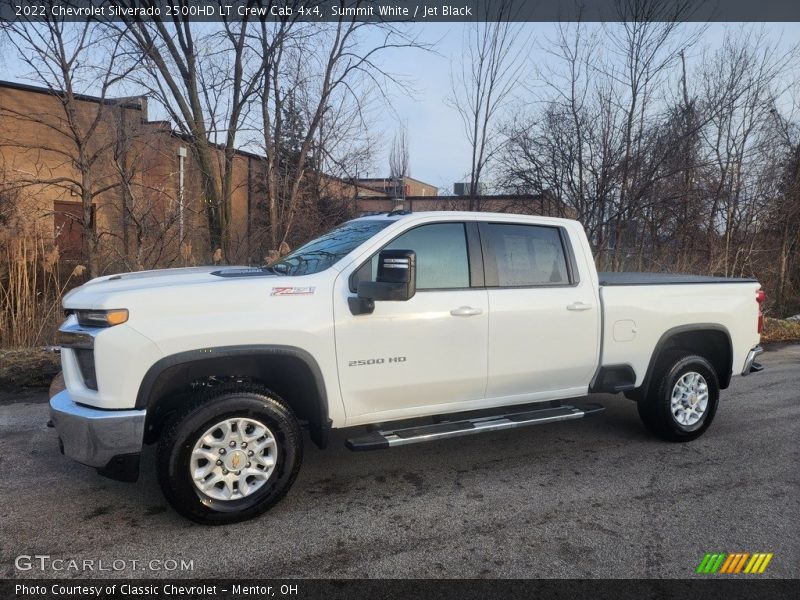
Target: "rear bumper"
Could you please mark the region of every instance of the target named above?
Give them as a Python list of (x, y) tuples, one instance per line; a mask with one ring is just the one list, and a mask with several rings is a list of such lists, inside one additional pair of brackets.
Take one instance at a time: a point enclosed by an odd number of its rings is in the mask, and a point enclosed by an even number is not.
[(743, 370), (741, 374), (743, 376), (750, 375), (748, 374), (763, 370), (763, 366), (755, 361), (758, 355), (764, 351), (762, 347), (759, 345), (751, 349), (747, 355)]
[(100, 474), (125, 481), (134, 481), (138, 478), (139, 456), (143, 444), (146, 410), (105, 410), (87, 407), (74, 402), (67, 391), (63, 390), (50, 399), (50, 409), (51, 419), (58, 433), (62, 453), (80, 463), (97, 468)]

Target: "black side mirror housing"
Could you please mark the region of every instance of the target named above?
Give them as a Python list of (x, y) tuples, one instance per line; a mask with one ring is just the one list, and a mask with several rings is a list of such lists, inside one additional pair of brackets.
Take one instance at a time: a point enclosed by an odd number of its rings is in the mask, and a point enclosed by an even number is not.
[(383, 250), (379, 255), (376, 281), (363, 281), (358, 283), (357, 298), (350, 298), (350, 306), (352, 314), (364, 314), (374, 312), (374, 301), (407, 301), (416, 294), (416, 256), (413, 250)]

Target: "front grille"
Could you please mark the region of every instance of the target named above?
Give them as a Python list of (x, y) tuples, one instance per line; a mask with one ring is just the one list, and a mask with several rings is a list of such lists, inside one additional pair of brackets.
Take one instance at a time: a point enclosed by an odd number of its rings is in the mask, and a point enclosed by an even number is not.
[(94, 355), (94, 351), (90, 349), (79, 349), (77, 348), (72, 350), (74, 351), (85, 386), (90, 389), (97, 391), (97, 385), (95, 365)]

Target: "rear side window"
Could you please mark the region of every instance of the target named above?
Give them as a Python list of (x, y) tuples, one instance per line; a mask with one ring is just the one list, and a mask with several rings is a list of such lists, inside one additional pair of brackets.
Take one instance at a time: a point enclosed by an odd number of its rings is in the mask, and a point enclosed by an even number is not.
[[(417, 277), (417, 290), (466, 288), (470, 287), (469, 268), (465, 229), (463, 223), (439, 223), (419, 226), (399, 236), (382, 249), (399, 249), (412, 250), (416, 253)], [(360, 268), (351, 282), (353, 292), (357, 289), (357, 281), (374, 281), (377, 273), (378, 253), (376, 254)]]
[(565, 285), (570, 283), (567, 265), (567, 260), (558, 228), (532, 225), (502, 224), (487, 224), (483, 231), (488, 232), (489, 260), (493, 257), (496, 262), (497, 286), (504, 287)]

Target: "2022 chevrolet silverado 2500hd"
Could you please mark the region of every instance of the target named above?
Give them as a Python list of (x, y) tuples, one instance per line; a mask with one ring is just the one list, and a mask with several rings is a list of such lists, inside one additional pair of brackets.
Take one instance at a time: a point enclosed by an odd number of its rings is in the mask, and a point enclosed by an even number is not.
[(243, 520), (262, 513), (286, 494), (300, 469), (304, 427), (314, 443), (324, 448), (331, 428), (352, 428), (346, 443), (353, 450), (372, 449), (587, 416), (604, 410), (601, 405), (567, 402), (591, 392), (622, 392), (636, 402), (646, 428), (669, 441), (689, 441), (703, 434), (714, 418), (721, 389), (727, 388), (733, 376), (757, 371), (764, 293), (754, 280), (674, 275), (596, 272), (589, 243), (579, 222), (564, 219), (480, 213), (397, 211), (354, 219), (303, 246), (271, 266), (260, 268), (203, 267), (132, 273), (97, 278), (70, 292), (63, 301), (68, 316), (59, 333), (66, 389), (51, 398), (51, 414), (64, 454), (113, 478), (135, 481), (143, 444), (157, 443), (157, 475), (166, 498), (179, 513), (199, 522), (218, 524)]

